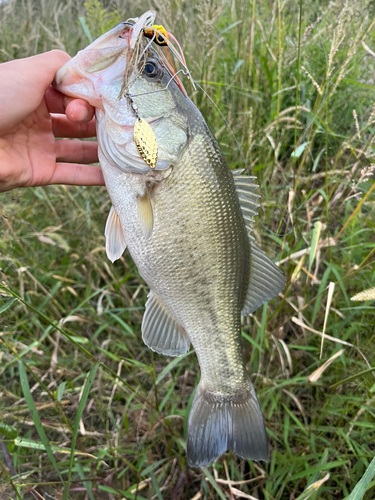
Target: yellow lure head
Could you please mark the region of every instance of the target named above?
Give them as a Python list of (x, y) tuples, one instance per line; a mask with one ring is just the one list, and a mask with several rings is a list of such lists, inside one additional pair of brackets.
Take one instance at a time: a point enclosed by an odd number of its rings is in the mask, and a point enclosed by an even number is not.
[(146, 37), (151, 39), (154, 38), (155, 43), (160, 46), (167, 46), (168, 44), (168, 35), (164, 27), (160, 25), (154, 25), (151, 27), (145, 27), (144, 29), (144, 33)]

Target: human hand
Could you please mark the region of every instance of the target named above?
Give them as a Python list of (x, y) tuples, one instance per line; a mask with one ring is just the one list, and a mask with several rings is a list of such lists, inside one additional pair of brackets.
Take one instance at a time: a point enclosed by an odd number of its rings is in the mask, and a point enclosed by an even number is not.
[(97, 143), (89, 141), (65, 140), (58, 140), (54, 138), (81, 138), (94, 137), (96, 133), (95, 129), (94, 108), (84, 100), (67, 97), (51, 87), (56, 71), (71, 58), (63, 51), (56, 50), (35, 56), (0, 64), (0, 193), (19, 187), (43, 186), (53, 184), (86, 185), (105, 185), (100, 167), (85, 164), (97, 162)]

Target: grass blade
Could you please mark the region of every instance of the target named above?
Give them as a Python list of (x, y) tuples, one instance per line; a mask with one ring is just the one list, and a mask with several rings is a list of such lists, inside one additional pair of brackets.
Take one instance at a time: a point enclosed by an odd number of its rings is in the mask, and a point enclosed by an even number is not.
[(171, 370), (185, 358), (193, 353), (195, 351), (189, 351), (183, 355), (175, 358), (163, 369), (157, 377), (155, 383), (157, 386)]
[[(38, 442), (30, 439), (17, 437), (14, 440), (14, 444), (19, 447), (31, 449), (36, 449), (46, 451), (46, 448), (43, 443)], [(55, 445), (50, 445), (52, 452), (63, 454), (69, 454), (70, 456), (71, 451), (70, 449)], [(85, 452), (75, 451), (75, 456), (84, 456), (92, 458), (97, 460), (97, 456)]]
[(201, 469), (205, 475), (207, 479), (218, 494), (218, 495), (222, 500), (226, 500), (226, 498), (222, 491), (219, 487), (214, 478), (210, 473), (206, 467), (201, 467)]
[(371, 368), (364, 370), (348, 377), (336, 383), (331, 385), (329, 388), (332, 390), (336, 388), (341, 385), (354, 380), (359, 377), (368, 373), (375, 372), (375, 367), (371, 367)]
[(322, 228), (322, 222), (319, 221), (315, 222), (314, 227), (311, 244), (310, 250), (309, 261), (309, 272), (311, 271), (315, 258), (318, 247), (321, 232)]
[(349, 224), (352, 219), (358, 214), (363, 204), (369, 197), (372, 192), (375, 188), (375, 182), (360, 201), (354, 211), (347, 220), (337, 235), (336, 234), (335, 240), (337, 241), (346, 228)]
[(348, 500), (361, 500), (363, 497), (369, 484), (373, 478), (375, 474), (375, 458), (373, 458), (370, 464), (362, 477), (355, 487), (354, 489), (347, 499)]
[(0, 306), (0, 314), (1, 314), (8, 310), (8, 308), (10, 308), (17, 299), (16, 298), (12, 298), (7, 301), (3, 303), (4, 304)]
[(73, 433), (71, 445), (71, 450), (69, 464), (68, 474), (68, 478), (64, 489), (63, 500), (68, 500), (69, 487), (71, 481), (71, 477), (74, 461), (74, 455), (80, 421), (84, 410), (91, 387), (96, 375), (99, 365), (100, 364), (96, 363), (91, 370), (88, 375), (86, 379), (85, 385), (83, 389), (81, 398), (78, 407)]
[(322, 358), (325, 333), (328, 317), (331, 305), (333, 295), (335, 287), (335, 283), (334, 282), (330, 282), (329, 284), (327, 300), (326, 309), (324, 319), (322, 335), (321, 342), (320, 355), (320, 359)]
[(83, 30), (90, 43), (94, 42), (93, 41), (93, 38), (88, 27), (86, 23), (86, 21), (84, 17), (79, 17), (79, 20)]
[(79, 463), (77, 461), (76, 466), (77, 472), (83, 483), (83, 484), (87, 491), (87, 495), (89, 496), (90, 500), (95, 500), (95, 498), (92, 492), (91, 485), (91, 481), (87, 481), (85, 478), (85, 477), (83, 469)]
[(296, 500), (307, 500), (315, 493), (316, 493), (320, 486), (330, 478), (330, 474), (328, 473), (327, 473), (324, 478), (315, 482), (309, 486), (308, 487)]
[(57, 463), (55, 459), (48, 439), (46, 435), (43, 427), (38, 413), (31, 393), (29, 384), (24, 363), (20, 360), (18, 363), (20, 376), (20, 381), (22, 389), (25, 399), (27, 405), (32, 414), (32, 419), (49, 458), (53, 465), (61, 481), (63, 482)]
[(155, 476), (151, 470), (150, 473), (149, 472), (152, 482), (152, 483), (156, 492), (156, 494), (159, 500), (163, 500), (163, 497), (161, 491), (160, 491), (158, 483), (155, 477)]
[(312, 373), (308, 376), (308, 380), (312, 383), (313, 383), (317, 382), (319, 378), (323, 375), (324, 371), (329, 367), (334, 360), (340, 356), (345, 352), (345, 349), (341, 349), (333, 355), (317, 369)]

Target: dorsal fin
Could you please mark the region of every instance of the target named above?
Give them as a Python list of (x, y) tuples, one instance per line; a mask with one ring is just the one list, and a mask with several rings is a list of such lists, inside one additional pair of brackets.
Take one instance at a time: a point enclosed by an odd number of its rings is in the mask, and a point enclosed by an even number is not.
[(160, 354), (171, 356), (179, 356), (187, 352), (190, 347), (190, 341), (185, 331), (182, 327), (171, 315), (156, 295), (150, 290), (146, 304), (141, 328), (143, 341), (152, 350)]
[(257, 177), (239, 175), (244, 171), (239, 169), (232, 172), (236, 189), (245, 223), (249, 233), (249, 238), (251, 247), (250, 266), (250, 276), (248, 288), (243, 308), (241, 314), (245, 316), (253, 312), (265, 302), (273, 298), (284, 289), (286, 281), (284, 275), (280, 269), (267, 257), (265, 253), (256, 246), (254, 238), (250, 234), (251, 227), (255, 215), (257, 215), (259, 205), (258, 201), (259, 195), (255, 194), (255, 191), (259, 186), (253, 182)]
[(255, 191), (259, 186), (253, 182), (257, 178), (252, 176), (244, 176), (240, 175), (243, 170), (239, 169), (232, 172), (234, 180), (236, 190), (245, 222), (246, 227), (250, 229), (254, 219), (258, 212), (259, 203), (257, 201), (260, 195), (255, 194)]
[(250, 264), (250, 276), (248, 288), (243, 308), (241, 314), (245, 316), (253, 312), (257, 309), (264, 303), (278, 295), (285, 287), (286, 281), (285, 277), (281, 270), (268, 258), (264, 252), (257, 247), (252, 237), (250, 236), (251, 251)]

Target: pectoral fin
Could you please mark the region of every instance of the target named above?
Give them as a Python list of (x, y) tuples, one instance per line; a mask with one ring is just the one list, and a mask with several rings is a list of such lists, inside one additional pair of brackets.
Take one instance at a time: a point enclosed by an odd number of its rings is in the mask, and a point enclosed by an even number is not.
[(160, 354), (171, 356), (179, 356), (187, 352), (190, 347), (190, 341), (185, 331), (180, 324), (176, 321), (154, 293), (150, 291), (146, 305), (146, 309), (143, 317), (141, 330), (144, 343), (152, 350)]
[(112, 205), (109, 215), (107, 219), (105, 230), (106, 244), (106, 253), (109, 260), (113, 262), (121, 257), (126, 248), (126, 245), (123, 231), (119, 217), (116, 211)]
[(143, 234), (146, 240), (150, 238), (152, 233), (153, 227), (153, 212), (150, 197), (147, 191), (144, 196), (140, 196), (138, 199), (138, 209), (139, 217)]

